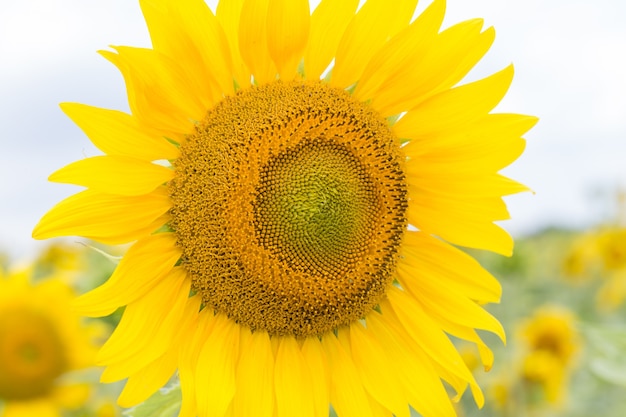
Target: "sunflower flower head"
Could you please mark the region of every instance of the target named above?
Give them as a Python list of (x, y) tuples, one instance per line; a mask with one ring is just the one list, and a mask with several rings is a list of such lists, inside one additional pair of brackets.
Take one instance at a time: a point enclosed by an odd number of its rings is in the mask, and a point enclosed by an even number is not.
[(70, 279), (88, 267), (85, 261), (85, 247), (77, 244), (70, 244), (63, 242), (55, 242), (42, 249), (34, 263), (33, 274), (37, 277), (43, 277), (51, 275), (61, 275)]
[(603, 267), (605, 272), (620, 271), (626, 270), (626, 228), (617, 227), (613, 227), (602, 230), (598, 233), (597, 240), (598, 249)]
[(580, 337), (575, 327), (575, 316), (565, 308), (550, 306), (538, 310), (533, 317), (525, 322), (520, 329), (520, 335), (526, 349), (522, 366), (522, 375), (529, 384), (536, 384), (543, 390), (543, 395), (548, 403), (559, 404), (563, 402), (564, 396), (569, 374), (576, 362), (576, 357), (581, 345)]
[(410, 406), (425, 416), (454, 416), (444, 380), (460, 395), (469, 387), (480, 407), (484, 396), (448, 336), (453, 335), (476, 344), (484, 367), (490, 369), (494, 356), (476, 332), (478, 328), (505, 337), (500, 323), (480, 306), (500, 300), (500, 284), (457, 245), (511, 254), (513, 241), (494, 221), (509, 218), (501, 197), (527, 189), (497, 173), (524, 151), (522, 135), (536, 123), (535, 117), (491, 113), (512, 82), (512, 66), (474, 83), (457, 85), (489, 49), (495, 33), (478, 18), (441, 30), (446, 2), (437, 0), (413, 20), (417, 0), (383, 1), (322, 0), (311, 14), (307, 0), (220, 0), (215, 13), (201, 0), (140, 0), (153, 48), (118, 47), (100, 53), (121, 71), (127, 86), (130, 114), (68, 102), (61, 107), (105, 154), (78, 161), (52, 174), (51, 181), (81, 185), (87, 189), (59, 203), (35, 226), (35, 238), (75, 234), (109, 244), (133, 243), (108, 282), (77, 299), (76, 307), (88, 316), (105, 316), (125, 305), (121, 323), (97, 356), (106, 382), (128, 379), (119, 400), (126, 407), (144, 401), (178, 370), (183, 398), (180, 416), (327, 416), (331, 405), (340, 417), (390, 415), (409, 417)]
[(57, 278), (51, 277), (34, 284), (30, 282), (30, 271), (26, 270), (0, 277), (0, 417), (60, 416), (63, 409), (73, 409), (83, 405), (89, 394), (89, 386), (63, 378), (63, 374), (93, 365), (97, 347), (93, 339), (100, 332), (97, 327), (82, 324), (78, 315), (70, 311), (70, 304), (75, 295), (70, 287)]

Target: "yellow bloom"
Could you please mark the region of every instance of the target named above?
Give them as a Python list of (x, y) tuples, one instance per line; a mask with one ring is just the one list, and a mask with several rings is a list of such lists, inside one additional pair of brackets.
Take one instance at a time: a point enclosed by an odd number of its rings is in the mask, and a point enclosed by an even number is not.
[(468, 369), (473, 372), (480, 368), (481, 360), (479, 356), (475, 346), (471, 344), (467, 343), (463, 343), (458, 349), (460, 355)]
[(554, 404), (558, 404), (562, 402), (563, 396), (565, 389), (566, 374), (567, 370), (556, 356), (545, 350), (536, 350), (528, 353), (523, 362), (523, 375), (526, 383), (536, 383), (541, 389), (542, 398), (549, 403)]
[(564, 264), (564, 271), (568, 278), (576, 278), (581, 281), (599, 277), (605, 281), (597, 292), (597, 301), (599, 309), (603, 311), (612, 311), (621, 305), (626, 296), (626, 229), (619, 227), (604, 227), (581, 236), (573, 243), (569, 254), (566, 258)]
[(86, 247), (76, 244), (70, 244), (62, 242), (54, 242), (42, 250), (34, 263), (34, 272), (36, 276), (46, 276), (54, 274), (61, 274), (71, 280), (76, 273), (86, 268), (86, 264), (84, 261), (85, 255), (84, 251)]
[(521, 136), (535, 124), (536, 118), (511, 114), (490, 114), (510, 86), (512, 66), (480, 81), (456, 86), (489, 49), (495, 33), (478, 18), (440, 31), (446, 2), (438, 0), (411, 23), (417, 0), (368, 0), (357, 12), (358, 0), (323, 0), (311, 15), (307, 0), (220, 0), (215, 14), (200, 0), (140, 1), (154, 49), (119, 47), (101, 54), (119, 68), (126, 82), (131, 114), (70, 103), (61, 107), (106, 155), (78, 161), (53, 174), (50, 180), (88, 187), (54, 207), (35, 228), (35, 238), (75, 234), (111, 244), (134, 242), (108, 282), (79, 299), (76, 306), (89, 316), (104, 316), (126, 305), (121, 323), (99, 354), (99, 363), (107, 366), (102, 381), (128, 380), (119, 402), (126, 407), (143, 401), (179, 370), (183, 396), (181, 416), (327, 416), (330, 403), (340, 416), (409, 415), (409, 404), (425, 416), (455, 415), (441, 380), (446, 381), (461, 395), (469, 385), (479, 406), (484, 396), (447, 334), (477, 343), (485, 367), (490, 368), (494, 357), (474, 329), (490, 330), (505, 339), (501, 324), (480, 306), (500, 299), (500, 285), (476, 261), (452, 245), (485, 249), (508, 255), (512, 250), (512, 238), (493, 221), (509, 218), (501, 197), (527, 188), (496, 173), (520, 156), (525, 144)]
[(605, 277), (605, 282), (598, 290), (596, 297), (598, 307), (600, 311), (607, 312), (613, 311), (619, 307), (623, 303), (626, 298), (626, 270), (610, 271)]
[(620, 228), (610, 228), (599, 232), (597, 239), (597, 243), (600, 256), (605, 271), (613, 271), (626, 269), (626, 229)]
[(591, 233), (586, 233), (576, 237), (567, 252), (562, 265), (565, 278), (572, 282), (581, 283), (589, 281), (594, 278), (594, 265), (597, 261), (598, 253), (595, 234)]
[(112, 403), (104, 403), (100, 405), (97, 408), (95, 413), (96, 417), (117, 417), (120, 415), (119, 411), (116, 406)]
[(63, 378), (64, 373), (92, 365), (97, 347), (91, 341), (97, 330), (91, 326), (82, 325), (78, 316), (68, 308), (75, 295), (67, 285), (55, 278), (46, 279), (33, 286), (29, 281), (29, 272), (21, 272), (5, 277), (0, 275), (0, 417), (59, 417), (62, 409), (74, 409), (83, 404), (89, 395), (89, 386)]
[(573, 365), (576, 354), (580, 348), (580, 338), (574, 326), (574, 316), (570, 311), (557, 307), (544, 307), (536, 312), (534, 316), (522, 325), (520, 332), (521, 338), (525, 346), (525, 353), (522, 365), (522, 374), (526, 381), (539, 384), (543, 390), (544, 398), (550, 403), (557, 404), (562, 403), (568, 375)]
[[(517, 399), (514, 392), (515, 386), (509, 375), (499, 375), (491, 380), (487, 385), (487, 396), (492, 402), (494, 409), (501, 411), (500, 415), (514, 415), (512, 414), (516, 409), (519, 413), (519, 407), (517, 403)], [(505, 414), (505, 412), (509, 412), (509, 414)]]

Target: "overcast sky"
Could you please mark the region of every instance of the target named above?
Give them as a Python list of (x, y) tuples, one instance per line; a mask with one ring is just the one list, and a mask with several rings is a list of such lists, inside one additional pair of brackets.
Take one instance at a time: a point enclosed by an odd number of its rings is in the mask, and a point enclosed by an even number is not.
[[(467, 79), (476, 79), (498, 70), (513, 62), (516, 69), (514, 84), (498, 110), (536, 115), (542, 120), (528, 135), (527, 153), (504, 173), (529, 185), (535, 192), (508, 198), (512, 219), (503, 225), (515, 235), (527, 234), (550, 225), (581, 227), (606, 221), (612, 207), (611, 193), (620, 187), (626, 188), (626, 19), (626, 2), (619, 0), (449, 0), (445, 27), (468, 18), (483, 17), (488, 25), (495, 26), (497, 35), (493, 49)], [(46, 176), (69, 162), (99, 153), (60, 110), (57, 103), (73, 101), (109, 108), (127, 110), (123, 80), (115, 68), (95, 52), (110, 45), (150, 46), (149, 39), (137, 2), (133, 0), (0, 0), (0, 120), (3, 155), (0, 171), (0, 249), (18, 257), (30, 254), (37, 245), (30, 237), (32, 228), (41, 216), (59, 200), (77, 191), (77, 187), (48, 183)], [(418, 7), (422, 10), (431, 2), (423, 0)]]

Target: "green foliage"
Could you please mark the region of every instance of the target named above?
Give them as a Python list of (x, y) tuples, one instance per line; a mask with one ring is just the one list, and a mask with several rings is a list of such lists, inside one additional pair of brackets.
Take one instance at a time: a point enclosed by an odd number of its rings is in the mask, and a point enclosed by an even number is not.
[[(487, 306), (488, 310), (501, 321), (507, 332), (508, 343), (504, 348), (490, 334), (480, 333), (494, 350), (495, 358), (494, 369), (488, 373), (477, 370), (476, 377), (486, 396), (486, 405), (479, 411), (469, 395), (464, 395), (460, 405), (462, 417), (586, 417), (590, 416), (619, 417), (626, 415), (624, 398), (626, 383), (626, 326), (622, 325), (626, 309), (626, 301), (612, 309), (606, 309), (599, 295), (611, 276), (592, 266), (580, 276), (570, 276), (565, 266), (574, 244), (586, 232), (557, 229), (547, 229), (537, 234), (516, 240), (514, 255), (510, 258), (475, 250), (468, 250), (482, 265), (496, 276), (503, 286), (502, 304)], [(537, 390), (539, 386), (531, 384), (519, 375), (525, 350), (519, 339), (520, 325), (542, 306), (561, 306), (572, 312), (576, 318), (575, 326), (580, 337), (580, 346), (563, 381), (564, 397), (560, 404), (548, 404)], [(507, 387), (505, 404), (497, 404), (493, 388), (502, 384)]]
[(142, 404), (127, 410), (122, 414), (126, 417), (176, 417), (180, 408), (182, 399), (180, 385), (177, 383), (169, 386), (158, 391)]
[(626, 328), (610, 326), (612, 327), (584, 326), (583, 331), (589, 345), (589, 367), (592, 373), (599, 378), (608, 383), (619, 385), (626, 387)]

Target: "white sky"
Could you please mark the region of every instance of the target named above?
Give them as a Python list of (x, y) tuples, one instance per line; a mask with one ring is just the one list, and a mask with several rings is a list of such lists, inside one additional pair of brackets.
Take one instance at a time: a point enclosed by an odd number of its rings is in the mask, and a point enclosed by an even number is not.
[[(488, 55), (470, 75), (469, 79), (479, 78), (502, 68), (511, 62), (515, 63), (516, 75), (512, 88), (498, 110), (537, 115), (542, 121), (528, 135), (527, 153), (504, 173), (531, 186), (536, 193), (515, 196), (508, 199), (513, 219), (503, 225), (517, 236), (549, 225), (582, 226), (605, 221), (609, 213), (612, 191), (619, 187), (626, 188), (626, 24), (626, 3), (619, 0), (448, 0), (447, 26), (467, 18), (482, 17), (497, 30), (496, 42)], [(63, 198), (77, 191), (77, 187), (48, 183), (46, 176), (69, 162), (98, 153), (83, 134), (59, 111), (58, 102), (75, 101), (108, 108), (127, 109), (124, 84), (116, 69), (94, 52), (110, 45), (149, 46), (149, 40), (137, 2), (130, 0), (0, 0), (0, 112), (1, 140), (4, 157), (0, 169), (0, 249), (19, 257), (30, 253), (37, 245), (30, 237), (33, 226), (46, 211)], [(418, 7), (422, 11), (431, 1), (423, 0)]]

